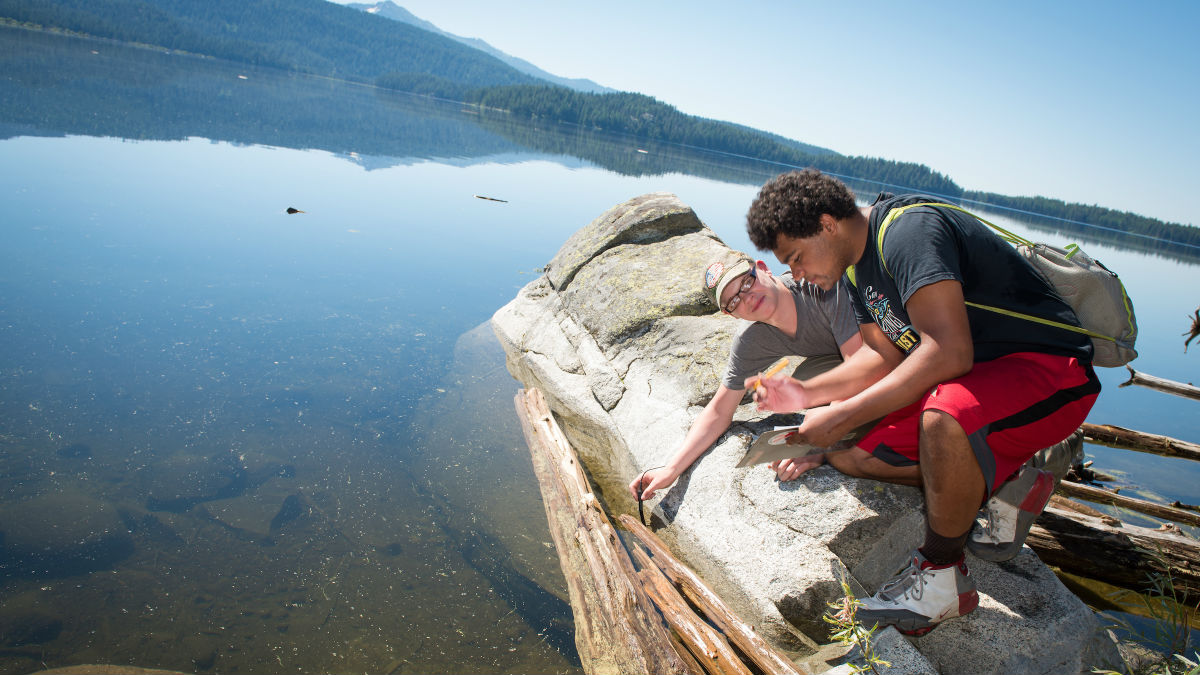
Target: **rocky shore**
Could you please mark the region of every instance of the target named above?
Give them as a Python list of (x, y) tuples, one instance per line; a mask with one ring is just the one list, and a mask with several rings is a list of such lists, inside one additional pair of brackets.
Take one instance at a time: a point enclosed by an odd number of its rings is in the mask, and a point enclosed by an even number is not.
[[(688, 206), (669, 193), (652, 193), (619, 204), (573, 234), (539, 277), (496, 313), (491, 324), (505, 350), (508, 369), (524, 386), (541, 390), (613, 513), (638, 511), (625, 487), (640, 470), (664, 464), (720, 381), (738, 320), (717, 313), (701, 291), (704, 267), (728, 249)], [(804, 660), (828, 641), (828, 626), (821, 620), (828, 603), (840, 595), (838, 576), (845, 574), (858, 593), (871, 593), (902, 566), (923, 535), (922, 498), (918, 490), (848, 477), (824, 466), (791, 483), (780, 483), (766, 466), (735, 468), (754, 434), (777, 424), (746, 404), (740, 407), (733, 426), (674, 486), (647, 505), (654, 529), (747, 621), (776, 646)], [(1092, 612), (1062, 584), (1028, 547), (1013, 561), (999, 564), (968, 558), (980, 590), (980, 607), (967, 617), (951, 620), (922, 638), (904, 639), (890, 629), (879, 638), (903, 672), (1005, 674), (1080, 673), (1116, 660), (1115, 649)]]

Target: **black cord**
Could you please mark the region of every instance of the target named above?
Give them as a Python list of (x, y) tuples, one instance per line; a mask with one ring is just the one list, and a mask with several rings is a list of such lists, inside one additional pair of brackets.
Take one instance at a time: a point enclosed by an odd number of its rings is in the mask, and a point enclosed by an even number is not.
[(639, 519), (642, 524), (648, 526), (645, 520), (644, 513), (643, 502), (644, 500), (642, 496), (644, 489), (642, 482), (645, 476), (649, 471), (658, 469), (659, 468), (665, 468), (665, 465), (649, 468), (643, 471), (638, 481), (639, 490), (637, 499), (638, 503)]

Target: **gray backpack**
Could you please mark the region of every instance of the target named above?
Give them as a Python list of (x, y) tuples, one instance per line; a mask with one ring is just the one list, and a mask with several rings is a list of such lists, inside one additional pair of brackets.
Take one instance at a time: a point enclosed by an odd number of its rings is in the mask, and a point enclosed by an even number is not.
[(1094, 347), (1094, 365), (1114, 368), (1123, 365), (1138, 357), (1134, 345), (1138, 333), (1133, 306), (1118, 275), (1086, 254), (1075, 244), (1068, 245), (1065, 249), (1029, 241), (953, 204), (928, 202), (912, 204), (890, 210), (882, 222), (877, 239), (880, 260), (883, 261), (882, 241), (888, 226), (905, 211), (913, 207), (928, 206), (947, 208), (966, 213), (993, 229), (1014, 246), (1050, 284), (1074, 311), (1082, 327), (1074, 326), (1008, 309), (968, 302), (969, 306), (1088, 335)]

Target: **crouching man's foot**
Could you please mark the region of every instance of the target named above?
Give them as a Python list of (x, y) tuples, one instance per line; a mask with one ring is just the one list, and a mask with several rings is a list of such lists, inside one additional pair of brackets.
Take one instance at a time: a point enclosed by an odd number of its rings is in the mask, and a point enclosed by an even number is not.
[(874, 596), (861, 600), (862, 606), (857, 610), (856, 619), (865, 626), (895, 626), (900, 632), (910, 635), (922, 635), (929, 632), (939, 623), (947, 619), (968, 614), (978, 606), (978, 597), (975, 582), (969, 573), (963, 559), (949, 565), (937, 566), (932, 564), (918, 551), (913, 551), (909, 565), (898, 576), (882, 586)]
[(1014, 477), (1001, 486), (985, 505), (984, 511), (986, 522), (981, 526), (977, 523), (967, 542), (967, 549), (974, 555), (982, 559), (997, 562), (1010, 560), (1019, 553), (1034, 521), (1043, 511), (1054, 489), (1054, 475), (1048, 472), (1027, 465), (1022, 467)]

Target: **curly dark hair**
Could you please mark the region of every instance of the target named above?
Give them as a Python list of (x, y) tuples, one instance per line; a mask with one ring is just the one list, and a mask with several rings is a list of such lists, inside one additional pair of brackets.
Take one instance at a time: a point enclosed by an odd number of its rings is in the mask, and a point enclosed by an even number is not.
[(854, 194), (844, 183), (815, 169), (783, 173), (764, 184), (747, 214), (747, 228), (750, 240), (759, 250), (774, 250), (778, 235), (783, 234), (796, 238), (807, 238), (819, 233), (821, 214), (828, 214), (837, 219), (849, 218), (857, 209)]

